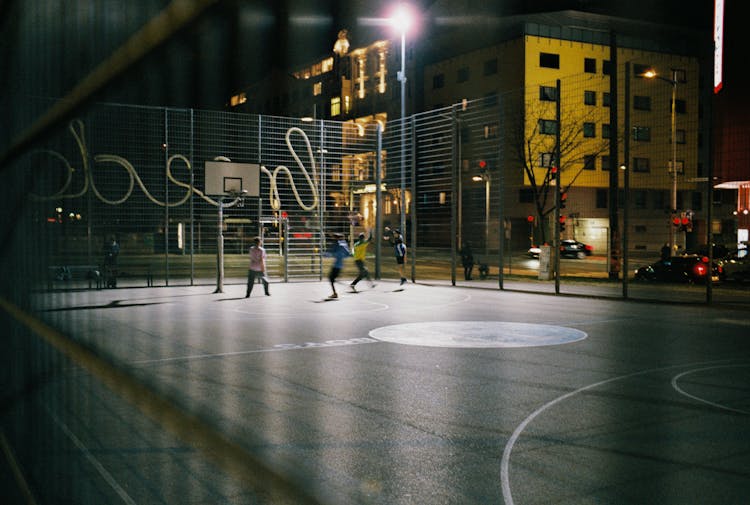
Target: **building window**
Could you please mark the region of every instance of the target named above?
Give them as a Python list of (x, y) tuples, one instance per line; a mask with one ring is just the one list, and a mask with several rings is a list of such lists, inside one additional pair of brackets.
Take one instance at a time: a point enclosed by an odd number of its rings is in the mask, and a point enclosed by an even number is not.
[(333, 97), (331, 100), (330, 116), (333, 117), (339, 116), (341, 113), (341, 98), (339, 97)]
[(534, 203), (534, 191), (530, 188), (521, 188), (519, 191), (519, 203)]
[(485, 61), (483, 67), (483, 75), (488, 76), (497, 74), (498, 70), (498, 62), (497, 58)]
[(692, 192), (691, 205), (692, 203), (692, 210), (697, 211), (703, 210), (702, 209), (702, 204), (703, 200), (702, 193), (700, 192)]
[(584, 155), (584, 167), (583, 165), (584, 170), (595, 170), (596, 166), (596, 160), (597, 156), (595, 155)]
[(321, 82), (317, 82), (313, 84), (313, 96), (317, 96), (322, 94), (322, 84)]
[(386, 76), (387, 72), (386, 68), (386, 51), (382, 48), (378, 53), (378, 71), (376, 75), (378, 80), (377, 89), (380, 94), (384, 94), (386, 91)]
[(557, 101), (557, 88), (550, 86), (540, 86), (539, 91), (540, 89), (540, 101)]
[(651, 111), (651, 100), (649, 96), (639, 96), (637, 95), (633, 97), (633, 109), (638, 110)]
[(677, 129), (676, 132), (675, 140), (677, 144), (685, 144), (686, 142), (686, 131), (683, 129)]
[(440, 73), (433, 76), (433, 89), (440, 89), (444, 87), (445, 83), (445, 78), (444, 74)]
[(640, 209), (645, 209), (647, 204), (647, 194), (645, 190), (636, 190), (632, 192), (633, 197), (632, 200), (635, 208)]
[(553, 135), (557, 133), (557, 122), (554, 120), (540, 119), (538, 122), (539, 130), (541, 134), (546, 134)]
[(539, 167), (550, 168), (552, 165), (554, 158), (554, 153), (549, 152), (547, 153), (541, 153), (539, 156)]
[(611, 138), (611, 131), (610, 124), (602, 124), (602, 138), (607, 139)]
[(596, 208), (602, 209), (607, 208), (608, 196), (608, 190), (604, 189), (596, 189)]
[(457, 74), (456, 82), (461, 83), (465, 82), (469, 80), (469, 68), (467, 67), (462, 67), (458, 69)]
[(233, 108), (234, 107), (241, 104), (246, 103), (247, 100), (246, 93), (242, 92), (237, 95), (232, 96), (230, 100), (230, 104)]
[(653, 209), (658, 210), (662, 210), (668, 208), (667, 201), (667, 191), (656, 191), (652, 193), (653, 197)]
[[(687, 112), (686, 101), (681, 99), (676, 99), (675, 102), (675, 112), (679, 114), (684, 114)], [(670, 103), (670, 113), (671, 111), (671, 101)]]
[(560, 69), (559, 59), (559, 55), (551, 53), (540, 53), (540, 57), (539, 62), (540, 67), (549, 68)]
[(584, 72), (587, 73), (596, 73), (596, 59), (592, 58), (585, 58), (584, 61)]
[(635, 172), (646, 173), (650, 173), (650, 158), (644, 158), (634, 157), (633, 160), (633, 171)]
[(366, 66), (366, 60), (364, 56), (359, 56), (357, 60), (357, 69), (358, 67), (356, 83), (357, 81), (357, 96), (359, 99), (363, 99), (366, 93), (365, 88), (367, 79)]
[(687, 75), (685, 70), (683, 69), (673, 69), (673, 75), (675, 79), (678, 83), (686, 83), (687, 81)]
[(610, 162), (610, 156), (608, 155), (604, 155), (600, 156), (601, 163), (601, 167), (602, 171), (608, 171), (611, 169)]
[(484, 126), (484, 138), (487, 139), (492, 138), (496, 138), (498, 133), (498, 125), (497, 123), (493, 123)]
[(588, 91), (584, 91), (584, 104), (593, 106), (596, 105), (596, 92), (587, 90)]
[(632, 128), (633, 135), (632, 138), (637, 141), (650, 141), (651, 137), (650, 131), (650, 127), (640, 126), (636, 126)]
[(605, 107), (610, 107), (611, 99), (611, 95), (608, 91), (603, 93), (602, 101), (602, 105)]
[(592, 138), (596, 136), (596, 127), (595, 123), (591, 122), (584, 122), (583, 127), (583, 133), (584, 137), (588, 138)]
[[(684, 160), (675, 160), (674, 166), (675, 165), (676, 166), (678, 175), (679, 174), (684, 174)], [(673, 163), (671, 159), (668, 163), (668, 171), (670, 174), (673, 173)]]
[(602, 67), (602, 71), (604, 75), (611, 75), (612, 71), (612, 65), (610, 60), (604, 60), (603, 63)]

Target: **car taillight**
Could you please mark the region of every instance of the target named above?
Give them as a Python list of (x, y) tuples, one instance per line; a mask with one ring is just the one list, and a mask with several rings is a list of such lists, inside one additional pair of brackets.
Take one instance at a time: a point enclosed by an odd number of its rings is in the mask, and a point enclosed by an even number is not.
[(586, 245), (585, 248), (588, 251), (593, 251), (593, 246), (589, 245)]
[(705, 276), (707, 272), (707, 268), (705, 264), (701, 263), (697, 263), (694, 267), (694, 271), (697, 276)]

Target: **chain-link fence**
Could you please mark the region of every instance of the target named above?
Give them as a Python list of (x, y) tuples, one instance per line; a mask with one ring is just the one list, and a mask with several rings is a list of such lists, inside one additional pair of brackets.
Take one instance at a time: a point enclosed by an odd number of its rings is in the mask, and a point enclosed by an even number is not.
[[(23, 228), (43, 249), (26, 275), (39, 288), (150, 286), (207, 283), (218, 277), (218, 244), (223, 243), (223, 271), (229, 281), (244, 282), (248, 249), (254, 236), (260, 236), (269, 252), (269, 272), (275, 280), (322, 279), (328, 238), (338, 232), (353, 242), (361, 232), (376, 238), (371, 250), (378, 276), (396, 275), (386, 230), (400, 230), (410, 250), (410, 276), (416, 280), (499, 280), (529, 279), (547, 281), (547, 288), (565, 292), (565, 284), (583, 279), (609, 282), (610, 296), (631, 296), (651, 289), (654, 272), (658, 259), (697, 253), (702, 260), (695, 268), (706, 266), (708, 235), (716, 244), (731, 244), (735, 231), (731, 222), (713, 220), (710, 210), (728, 214), (732, 199), (713, 202), (702, 147), (698, 105), (685, 99), (699, 94), (691, 82), (647, 80), (634, 64), (619, 100), (619, 115), (611, 110), (611, 97), (597, 76), (579, 75), (383, 123), (334, 122), (216, 112), (100, 104), (70, 123), (65, 131), (19, 159), (14, 168), (25, 178)], [(259, 165), (258, 195), (206, 195), (206, 164), (218, 160)], [(689, 270), (673, 274), (700, 284), (704, 271)], [(669, 141), (673, 123), (677, 142)], [(694, 289), (695, 296), (702, 299), (705, 290)], [(716, 261), (724, 251), (714, 251)]]

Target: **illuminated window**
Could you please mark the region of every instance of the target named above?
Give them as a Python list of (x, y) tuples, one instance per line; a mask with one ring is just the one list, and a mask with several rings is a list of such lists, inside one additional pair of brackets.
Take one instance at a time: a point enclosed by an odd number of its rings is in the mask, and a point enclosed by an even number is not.
[(386, 92), (386, 54), (385, 50), (381, 49), (378, 54), (379, 61), (378, 62), (378, 92), (382, 94)]
[[(680, 174), (684, 174), (684, 160), (675, 160), (675, 165), (677, 169), (677, 173)], [(668, 164), (668, 172), (671, 173), (673, 172), (673, 164), (671, 160), (670, 160)]]
[(358, 70), (357, 75), (357, 94), (358, 98), (363, 99), (365, 96), (365, 86), (367, 78), (366, 71), (366, 62), (365, 55), (360, 55), (357, 60), (357, 66)]
[(247, 100), (246, 94), (244, 92), (237, 95), (232, 96), (230, 100), (230, 104), (232, 107), (245, 103)]
[(333, 68), (333, 61), (334, 61), (332, 57), (326, 59), (321, 62), (321, 70), (323, 73), (331, 71)]
[(351, 98), (349, 95), (345, 95), (347, 96), (344, 96), (344, 111), (347, 115), (350, 112), (351, 108)]
[(335, 97), (331, 99), (331, 114), (330, 112), (331, 117), (335, 117), (340, 115), (341, 113), (341, 98), (339, 97)]
[(313, 88), (313, 95), (316, 96), (321, 95), (322, 93), (322, 83), (320, 82), (316, 82), (318, 83), (314, 83)]

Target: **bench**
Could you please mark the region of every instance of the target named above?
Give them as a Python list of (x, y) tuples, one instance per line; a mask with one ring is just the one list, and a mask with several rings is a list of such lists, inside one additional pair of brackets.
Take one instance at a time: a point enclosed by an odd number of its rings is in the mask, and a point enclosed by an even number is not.
[(84, 280), (88, 281), (88, 288), (96, 287), (96, 289), (101, 289), (103, 279), (99, 267), (95, 265), (53, 265), (48, 267), (47, 284), (49, 289), (53, 289), (55, 281), (62, 282), (68, 282), (76, 280)]

